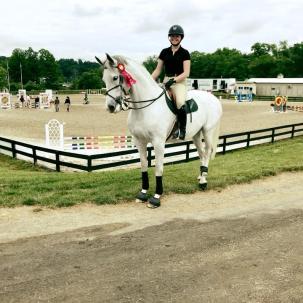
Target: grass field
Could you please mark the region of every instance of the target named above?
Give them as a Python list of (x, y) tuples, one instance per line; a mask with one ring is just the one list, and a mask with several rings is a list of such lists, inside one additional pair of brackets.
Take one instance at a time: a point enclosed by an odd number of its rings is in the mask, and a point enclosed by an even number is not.
[[(132, 201), (139, 190), (141, 185), (141, 174), (139, 169), (122, 170), (92, 173), (60, 173), (33, 166), (32, 164), (0, 155), (0, 206), (7, 207), (26, 205), (32, 205), (54, 207), (70, 206), (81, 203), (112, 204)], [(301, 136), (293, 139), (286, 140), (242, 150), (231, 152), (223, 156), (219, 155), (210, 163), (208, 180), (209, 184), (209, 189), (220, 190), (229, 185), (249, 182), (256, 179), (286, 171), (296, 171), (303, 170), (303, 140)], [(198, 183), (197, 178), (199, 171), (199, 161), (194, 161), (189, 163), (165, 166), (164, 175), (164, 186), (165, 194), (172, 193), (191, 193), (198, 190)], [(153, 167), (149, 170), (150, 184), (150, 194), (154, 193), (155, 186), (154, 182)]]

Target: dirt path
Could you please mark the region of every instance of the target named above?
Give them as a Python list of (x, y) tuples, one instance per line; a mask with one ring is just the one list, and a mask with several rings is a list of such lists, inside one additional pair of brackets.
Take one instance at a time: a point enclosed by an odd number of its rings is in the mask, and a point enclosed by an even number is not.
[(163, 198), (163, 207), (152, 211), (142, 204), (130, 203), (114, 206), (95, 206), (89, 205), (53, 210), (30, 207), (11, 209), (0, 209), (0, 302), (187, 302), (302, 302), (303, 292), (302, 282), (303, 278), (303, 173), (288, 173), (247, 184), (228, 188), (220, 192), (212, 191), (187, 195), (170, 195)]

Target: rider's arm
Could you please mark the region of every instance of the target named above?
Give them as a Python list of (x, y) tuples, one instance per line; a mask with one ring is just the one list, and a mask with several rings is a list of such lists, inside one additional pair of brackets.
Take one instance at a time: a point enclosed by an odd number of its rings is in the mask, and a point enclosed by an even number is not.
[(163, 68), (163, 61), (160, 59), (158, 59), (157, 67), (156, 68), (153, 72), (152, 74), (152, 78), (155, 80), (157, 80), (157, 79), (161, 73), (161, 72)]
[(190, 68), (191, 62), (190, 60), (186, 60), (184, 61), (183, 62), (183, 73), (174, 78), (177, 83), (180, 82), (189, 77), (190, 73)]

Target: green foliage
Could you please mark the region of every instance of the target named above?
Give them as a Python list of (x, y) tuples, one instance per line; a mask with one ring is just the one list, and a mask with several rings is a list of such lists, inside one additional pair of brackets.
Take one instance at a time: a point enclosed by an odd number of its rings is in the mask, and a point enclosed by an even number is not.
[(87, 72), (83, 72), (77, 81), (77, 82), (74, 83), (73, 88), (78, 89), (99, 89), (103, 86), (104, 88), (104, 84), (101, 78), (101, 75), (99, 70), (94, 70)]
[[(0, 154), (0, 206), (11, 207), (19, 205), (34, 205), (62, 207), (83, 203), (112, 204), (127, 201), (132, 201), (139, 190), (141, 185), (141, 174), (139, 169), (93, 172), (95, 173), (60, 173), (37, 167), (27, 162), (17, 160)], [(230, 152), (223, 156), (219, 155), (210, 163), (208, 180), (210, 189), (221, 189), (227, 186), (251, 181), (263, 177), (275, 175), (282, 172), (303, 170), (303, 144), (302, 137), (296, 138), (236, 151)], [(191, 193), (198, 190), (197, 176), (199, 171), (199, 161), (193, 161), (188, 163), (173, 165), (166, 165), (164, 173), (164, 182), (165, 194), (172, 193)], [(155, 189), (154, 169), (150, 168), (149, 172), (150, 180), (150, 195)]]
[(6, 69), (1, 66), (0, 67), (0, 90), (1, 90), (8, 87), (7, 74), (7, 73)]
[[(246, 54), (234, 49), (225, 48), (219, 49), (212, 53), (205, 53), (194, 50), (191, 54), (191, 78), (235, 78), (238, 80), (244, 80), (253, 77), (276, 77), (281, 73), (286, 77), (303, 77), (303, 43), (298, 43), (293, 46), (288, 46), (287, 41), (281, 41), (278, 45), (274, 44), (262, 43), (256, 42), (251, 48), (251, 53)], [(156, 57), (148, 57), (144, 64), (151, 73), (156, 65)]]
[[(288, 46), (287, 41), (281, 41), (278, 45), (258, 42), (252, 45), (250, 54), (242, 53), (236, 49), (230, 49), (226, 47), (219, 49), (212, 53), (205, 53), (194, 50), (191, 54), (191, 72), (190, 77), (195, 78), (235, 78), (238, 80), (244, 80), (251, 77), (275, 77), (281, 73), (286, 77), (303, 77), (303, 42)], [(98, 63), (86, 61), (70, 59), (59, 59), (57, 62), (54, 57), (48, 50), (44, 49), (36, 51), (29, 47), (28, 50), (14, 49), (10, 57), (0, 56), (0, 78), (0, 86), (3, 86), (8, 75), (3, 75), (7, 68), (6, 63), (8, 59), (11, 87), (11, 91), (16, 91), (21, 85), (21, 68), (23, 84), (28, 88), (32, 87), (42, 90), (46, 88), (61, 89), (65, 83), (71, 84), (74, 89), (99, 88), (104, 87), (102, 80), (102, 74), (103, 72)], [(142, 63), (151, 74), (157, 64), (157, 56), (150, 56)], [(159, 77), (163, 79), (163, 74)], [(100, 77), (99, 81), (96, 77)]]

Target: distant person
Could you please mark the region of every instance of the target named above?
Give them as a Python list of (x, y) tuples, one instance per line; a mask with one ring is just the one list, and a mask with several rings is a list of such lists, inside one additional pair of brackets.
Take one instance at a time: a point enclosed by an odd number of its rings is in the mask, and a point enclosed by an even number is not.
[(26, 98), (26, 105), (25, 106), (29, 108), (30, 107), (31, 97), (28, 95)]
[(196, 81), (194, 81), (192, 85), (192, 87), (193, 89), (198, 90), (198, 82)]
[(57, 95), (54, 102), (55, 106), (55, 111), (58, 112), (59, 112), (59, 107), (60, 101)]
[(39, 102), (40, 104), (39, 96), (36, 96), (34, 102), (35, 100), (35, 108), (39, 108)]
[(71, 101), (69, 96), (67, 96), (65, 100), (65, 103), (67, 111), (68, 113), (70, 111)]
[(20, 99), (19, 99), (22, 105), (21, 107), (23, 108), (23, 105), (25, 100), (23, 95), (21, 95)]
[(88, 95), (86, 91), (85, 93), (84, 100), (84, 104), (89, 104), (88, 97)]

